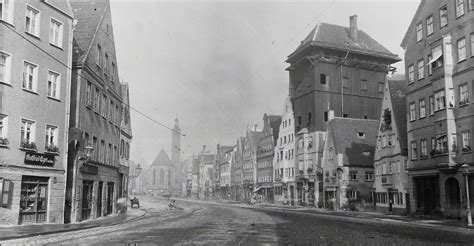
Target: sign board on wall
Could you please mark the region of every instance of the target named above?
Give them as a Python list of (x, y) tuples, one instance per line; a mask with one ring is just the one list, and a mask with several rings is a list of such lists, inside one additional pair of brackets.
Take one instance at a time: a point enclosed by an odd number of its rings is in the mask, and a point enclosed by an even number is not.
[(54, 165), (55, 157), (54, 155), (48, 154), (43, 154), (31, 152), (26, 152), (25, 155), (24, 163), (26, 164), (44, 166), (52, 166)]

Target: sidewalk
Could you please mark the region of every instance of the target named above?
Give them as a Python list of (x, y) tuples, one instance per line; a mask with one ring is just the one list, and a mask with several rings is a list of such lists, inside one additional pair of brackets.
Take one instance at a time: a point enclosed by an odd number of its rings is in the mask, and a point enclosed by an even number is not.
[(45, 224), (23, 225), (14, 226), (6, 227), (0, 227), (0, 241), (8, 240), (27, 237), (57, 233), (62, 232), (74, 231), (93, 228), (106, 226), (110, 226), (126, 222), (145, 215), (147, 211), (140, 209), (132, 209), (129, 207), (126, 213), (116, 214), (91, 220), (87, 220), (82, 222), (71, 224)]

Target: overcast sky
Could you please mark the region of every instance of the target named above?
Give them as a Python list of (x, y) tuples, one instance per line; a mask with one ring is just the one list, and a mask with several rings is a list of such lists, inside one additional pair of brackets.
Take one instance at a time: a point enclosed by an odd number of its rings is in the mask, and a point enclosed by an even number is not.
[[(228, 145), (234, 144), (238, 136), (244, 135), (247, 125), (258, 124), (261, 128), (263, 113), (281, 114), (288, 91), (288, 75), (285, 60), (318, 22), (349, 26), (349, 16), (358, 14), (358, 27), (403, 59), (403, 51), (399, 46), (420, 0), (366, 1), (196, 1), (163, 1), (111, 0), (111, 5), (119, 74), (122, 79), (130, 84), (130, 102), (133, 107), (172, 128), (175, 116), (179, 118), (181, 128), (186, 137), (182, 138), (183, 157), (199, 152), (203, 145), (214, 152), (217, 143)], [(170, 156), (171, 142), (171, 131), (131, 111), (133, 136), (131, 159), (148, 166), (163, 147)], [(403, 73), (403, 61), (394, 65)]]

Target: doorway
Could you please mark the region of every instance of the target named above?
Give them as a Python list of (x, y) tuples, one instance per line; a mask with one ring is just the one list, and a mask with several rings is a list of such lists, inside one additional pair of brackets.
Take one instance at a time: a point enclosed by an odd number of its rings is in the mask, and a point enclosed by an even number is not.
[(97, 217), (101, 217), (102, 215), (102, 197), (103, 187), (103, 183), (101, 180), (98, 185), (98, 189), (97, 204)]
[(19, 224), (30, 223), (43, 223), (47, 221), (46, 216), (47, 206), (48, 188), (48, 184), (49, 178), (45, 177), (23, 176), (21, 186), (20, 208), (19, 217)]
[(92, 207), (93, 187), (93, 181), (83, 180), (82, 200), (82, 204), (81, 217), (82, 220), (86, 220), (90, 218), (91, 216)]
[(108, 182), (107, 185), (107, 215), (111, 214), (113, 213), (113, 209), (114, 193), (114, 183), (112, 182)]

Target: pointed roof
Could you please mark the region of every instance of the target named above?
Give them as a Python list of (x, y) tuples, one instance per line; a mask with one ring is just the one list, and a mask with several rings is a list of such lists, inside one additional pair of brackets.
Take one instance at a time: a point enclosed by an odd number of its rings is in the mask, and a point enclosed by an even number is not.
[(388, 83), (390, 94), (393, 113), (393, 121), (396, 125), (398, 132), (401, 149), (402, 155), (407, 155), (407, 123), (406, 100), (407, 85), (405, 82), (405, 75), (398, 75), (388, 79)]
[(74, 46), (73, 53), (72, 64), (79, 64), (83, 63), (85, 58), (86, 58), (92, 44), (95, 36), (99, 29), (101, 21), (109, 6), (108, 0), (70, 0), (70, 4), (74, 14), (74, 18), (78, 20), (74, 30), (73, 45)]
[(349, 51), (356, 53), (379, 57), (391, 60), (393, 63), (401, 60), (398, 55), (394, 54), (360, 29), (358, 29), (358, 40), (353, 40), (350, 36), (350, 28), (326, 23), (318, 23), (304, 40), (300, 44), (294, 52), (287, 57), (290, 59), (307, 48), (311, 46)]
[[(374, 161), (373, 161), (377, 135), (378, 131), (379, 121), (377, 120), (346, 118), (337, 117), (329, 122), (328, 129), (328, 137), (332, 135), (335, 151), (337, 153), (342, 153), (344, 156), (344, 165), (349, 166), (353, 165), (358, 166), (373, 166)], [(363, 133), (363, 137), (358, 136), (359, 132)], [(363, 155), (367, 150), (370, 155)]]
[(152, 166), (158, 166), (171, 165), (171, 161), (170, 159), (163, 148), (162, 148), (158, 155), (155, 159), (152, 164)]

